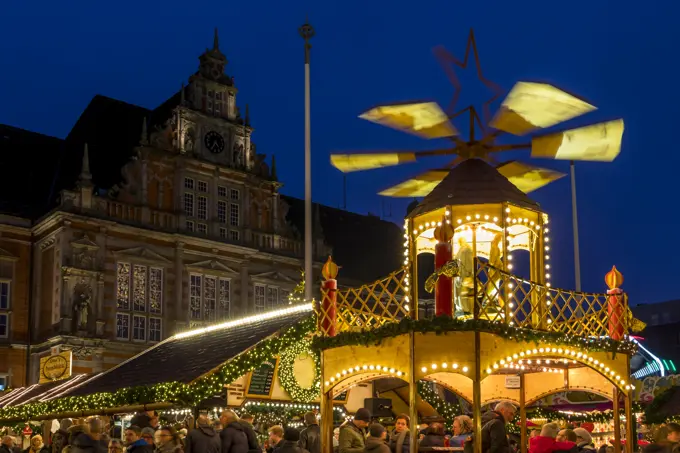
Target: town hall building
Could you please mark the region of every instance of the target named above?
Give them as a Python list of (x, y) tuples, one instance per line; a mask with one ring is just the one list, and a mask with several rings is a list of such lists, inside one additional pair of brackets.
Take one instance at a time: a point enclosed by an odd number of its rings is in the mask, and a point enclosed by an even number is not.
[[(98, 95), (94, 97), (64, 140), (0, 124), (0, 251), (0, 388), (36, 383), (40, 357), (69, 349), (73, 355), (73, 374), (104, 371), (179, 331), (275, 308), (289, 303), (289, 295), (302, 279), (304, 201), (280, 194), (275, 160), (256, 150), (248, 109), (239, 109), (234, 79), (225, 73), (227, 59), (220, 49), (216, 32), (213, 47), (200, 55), (198, 71), (189, 78), (187, 85), (153, 110)], [(314, 215), (314, 257), (317, 270), (330, 253), (342, 267), (338, 281), (344, 286), (374, 280), (399, 268), (402, 233), (396, 225), (373, 216), (365, 216), (315, 204)]]

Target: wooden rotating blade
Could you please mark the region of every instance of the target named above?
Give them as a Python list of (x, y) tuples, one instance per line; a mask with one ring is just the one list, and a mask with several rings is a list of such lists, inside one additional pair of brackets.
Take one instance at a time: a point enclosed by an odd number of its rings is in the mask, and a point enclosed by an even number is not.
[(516, 161), (508, 161), (497, 166), (497, 171), (506, 178), (519, 189), (525, 193), (530, 193), (565, 176), (563, 173), (548, 169), (536, 167), (531, 165)]
[(448, 174), (451, 171), (447, 169), (441, 169), (439, 170), (430, 170), (415, 177), (407, 180), (401, 183), (379, 192), (379, 195), (394, 197), (423, 197), (429, 194)]
[(402, 131), (413, 134), (426, 139), (452, 137), (458, 134), (458, 132), (447, 116), (435, 102), (421, 102), (419, 103), (409, 103), (394, 105), (388, 105), (378, 106), (363, 113), (359, 117), (366, 120)]
[(331, 155), (331, 164), (336, 168), (345, 173), (388, 167), (416, 161), (416, 152), (381, 152), (357, 154), (335, 154)]
[(597, 109), (588, 103), (549, 84), (526, 82), (517, 82), (490, 123), (491, 127), (514, 135), (521, 136), (539, 129), (544, 129)]
[(560, 160), (574, 160), (612, 162), (620, 152), (625, 122), (621, 119), (611, 121), (600, 123), (556, 133), (533, 138), (531, 156), (539, 158), (550, 158)]

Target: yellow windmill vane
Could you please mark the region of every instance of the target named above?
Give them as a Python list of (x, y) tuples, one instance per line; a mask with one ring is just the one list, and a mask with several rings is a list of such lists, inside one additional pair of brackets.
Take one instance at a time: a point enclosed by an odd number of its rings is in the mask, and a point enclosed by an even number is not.
[[(500, 97), (501, 88), (483, 76), (473, 31), (468, 39), (464, 61), (459, 60), (440, 47), (434, 50), (455, 89), (452, 101), (446, 112), (435, 102), (411, 102), (377, 106), (361, 114), (360, 118), (427, 139), (445, 139), (451, 142), (450, 146), (421, 151), (407, 150), (401, 151), (393, 150), (335, 154), (331, 156), (331, 164), (344, 173), (394, 166), (436, 156), (451, 156), (455, 158), (442, 168), (430, 170), (380, 192), (381, 195), (396, 197), (422, 197), (428, 195), (447, 175), (451, 169), (464, 160), (476, 158), (496, 165), (496, 170), (527, 194), (566, 175), (559, 172), (515, 161), (498, 164), (493, 157), (501, 152), (515, 150), (531, 150), (531, 157), (559, 160), (611, 162), (620, 152), (624, 123), (622, 119), (618, 119), (545, 134), (545, 130), (595, 110), (593, 105), (550, 84), (522, 81), (516, 83), (492, 119), (489, 112), (491, 104)], [(466, 68), (473, 54), (478, 78), (495, 94), (484, 103), (481, 117), (473, 105), (454, 111), (461, 90), (454, 67)], [(461, 138), (453, 121), (467, 113), (469, 131), (467, 141)], [(529, 141), (516, 144), (499, 144), (496, 139), (506, 134), (522, 137), (534, 134)], [(481, 137), (476, 136), (476, 129), (481, 130)]]

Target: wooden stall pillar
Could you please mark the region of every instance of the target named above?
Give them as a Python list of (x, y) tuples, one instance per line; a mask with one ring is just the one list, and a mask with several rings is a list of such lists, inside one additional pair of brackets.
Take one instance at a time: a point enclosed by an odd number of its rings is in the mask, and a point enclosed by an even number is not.
[(614, 425), (614, 453), (621, 453), (621, 440), (620, 405), (620, 393), (618, 387), (614, 386), (613, 393), (613, 403)]
[(526, 403), (525, 398), (526, 394), (525, 381), (525, 374), (522, 372), (519, 377), (520, 377), (520, 393), (519, 398), (520, 428), (521, 453), (527, 453), (528, 440), (527, 437), (527, 422)]

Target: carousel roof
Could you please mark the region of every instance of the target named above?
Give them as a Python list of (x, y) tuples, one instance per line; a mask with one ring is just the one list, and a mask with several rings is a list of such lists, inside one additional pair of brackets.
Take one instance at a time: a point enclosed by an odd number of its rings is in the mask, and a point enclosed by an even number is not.
[(493, 204), (507, 202), (530, 209), (538, 209), (539, 205), (498, 172), (494, 167), (479, 159), (472, 158), (464, 161), (452, 169), (446, 177), (408, 214), (409, 219), (447, 206), (458, 205)]

